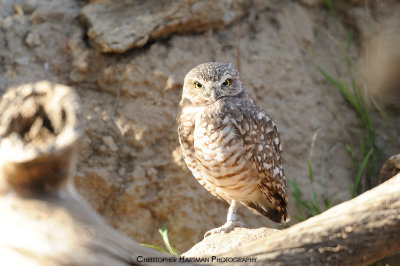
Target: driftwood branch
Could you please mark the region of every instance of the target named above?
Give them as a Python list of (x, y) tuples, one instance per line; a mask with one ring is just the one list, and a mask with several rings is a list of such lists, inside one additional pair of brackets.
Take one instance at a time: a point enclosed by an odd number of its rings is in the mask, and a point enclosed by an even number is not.
[(257, 257), (257, 264), (292, 265), (366, 265), (400, 250), (400, 173), (393, 178), (353, 199), (336, 206), (319, 215), (274, 234), (237, 249), (231, 251), (220, 256), (239, 257)]

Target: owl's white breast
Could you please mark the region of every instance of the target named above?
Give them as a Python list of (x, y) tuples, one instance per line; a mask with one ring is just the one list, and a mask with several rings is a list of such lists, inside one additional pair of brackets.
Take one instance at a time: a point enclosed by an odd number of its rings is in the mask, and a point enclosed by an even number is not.
[(242, 137), (238, 133), (233, 123), (233, 118), (230, 117), (228, 113), (219, 113), (218, 110), (208, 108), (200, 112), (196, 113), (195, 118), (194, 141), (195, 155), (201, 170), (198, 174), (204, 179), (215, 186), (216, 192), (224, 198), (233, 199), (242, 199), (246, 198), (251, 194), (255, 193), (259, 181), (256, 177), (257, 175), (249, 164)]

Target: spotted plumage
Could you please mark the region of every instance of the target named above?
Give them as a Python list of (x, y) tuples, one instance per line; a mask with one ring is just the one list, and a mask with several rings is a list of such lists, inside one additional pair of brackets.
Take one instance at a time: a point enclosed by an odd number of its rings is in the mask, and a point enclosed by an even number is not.
[[(235, 66), (229, 63), (217, 63), (213, 62), (200, 65), (189, 71), (185, 78), (178, 118), (178, 133), (182, 151), (186, 164), (200, 184), (216, 197), (224, 199), (232, 204), (227, 221), (235, 221), (236, 204), (240, 203), (260, 213), (274, 221), (281, 223), (288, 220), (286, 185), (282, 164), (282, 147), (278, 130), (276, 126), (268, 114), (251, 100), (244, 90), (239, 77), (239, 73)], [(229, 231), (225, 227), (220, 230)]]

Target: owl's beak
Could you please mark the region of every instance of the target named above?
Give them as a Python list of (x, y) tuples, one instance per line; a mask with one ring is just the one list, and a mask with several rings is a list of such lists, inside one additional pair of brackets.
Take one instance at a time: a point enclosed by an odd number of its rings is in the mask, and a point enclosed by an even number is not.
[(217, 88), (213, 87), (211, 89), (211, 97), (213, 100), (217, 100), (220, 96), (220, 94), (218, 92)]

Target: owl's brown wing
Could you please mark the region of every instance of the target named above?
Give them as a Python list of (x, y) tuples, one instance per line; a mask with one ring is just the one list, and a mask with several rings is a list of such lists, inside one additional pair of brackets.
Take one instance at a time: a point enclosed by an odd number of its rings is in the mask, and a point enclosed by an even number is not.
[(278, 130), (275, 124), (267, 113), (255, 104), (250, 99), (241, 101), (240, 104), (236, 104), (236, 108), (231, 108), (231, 115), (234, 116), (235, 125), (244, 140), (244, 145), (247, 151), (248, 157), (259, 179), (259, 195), (256, 199), (243, 203), (247, 206), (259, 212), (274, 221), (281, 223), (288, 219), (287, 208), (287, 200), (286, 183), (283, 170), (282, 147)]

